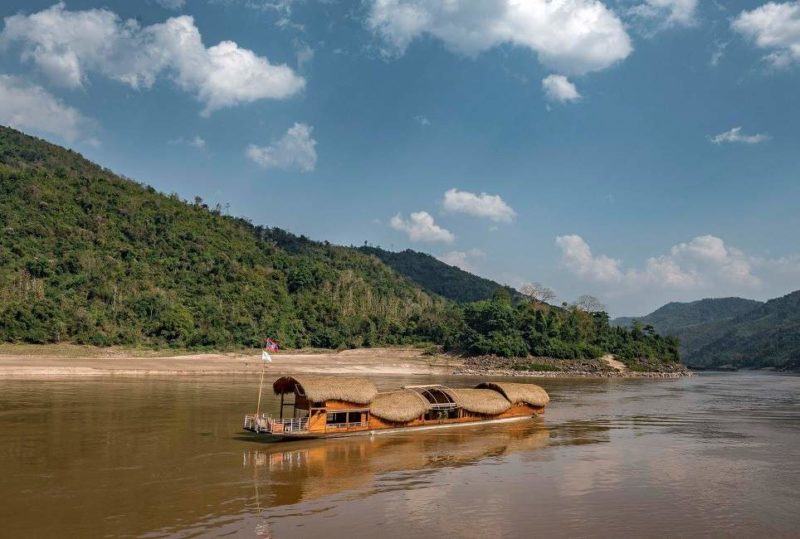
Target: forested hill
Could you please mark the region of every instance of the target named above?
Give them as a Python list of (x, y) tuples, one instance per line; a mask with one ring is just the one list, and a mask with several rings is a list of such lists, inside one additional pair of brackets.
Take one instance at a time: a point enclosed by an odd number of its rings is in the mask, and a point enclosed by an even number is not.
[(693, 367), (712, 368), (750, 368), (771, 367), (785, 369), (800, 370), (800, 290), (789, 295), (766, 302), (737, 298), (705, 299), (689, 303), (670, 303), (643, 317), (637, 318), (617, 318), (611, 323), (628, 327), (636, 321), (643, 325), (651, 325), (659, 334), (676, 336), (680, 341), (681, 356), (686, 364)]
[[(671, 368), (678, 359), (676, 342), (647, 331), (610, 327), (606, 313), (557, 308), (536, 301), (514, 301), (510, 290), (421, 256), (407, 256), (403, 275), (385, 264), (377, 252), (315, 242), (279, 229), (252, 225), (248, 220), (224, 215), (196, 199), (193, 204), (117, 176), (70, 151), (0, 126), (0, 341), (37, 343), (66, 342), (100, 345), (128, 345), (221, 348), (258, 346), (266, 336), (276, 338), (286, 347), (349, 347), (433, 342), (451, 351), (475, 355), (493, 354), (510, 357), (593, 358), (612, 352), (634, 369)], [(412, 274), (430, 290), (447, 291), (435, 282), (455, 280), (463, 289), (489, 285), (473, 297), (492, 298), (461, 304), (426, 291), (404, 275)], [(424, 269), (414, 269), (409, 261), (425, 259)]]
[(676, 336), (680, 341), (681, 355), (685, 360), (698, 350), (726, 332), (727, 322), (763, 304), (758, 301), (734, 297), (728, 298), (708, 298), (688, 303), (671, 302), (643, 317), (626, 317), (614, 319), (612, 325), (630, 327), (636, 320), (644, 326), (651, 325), (658, 334)]
[(671, 334), (677, 330), (700, 324), (721, 320), (731, 319), (747, 312), (763, 304), (763, 302), (735, 297), (727, 298), (708, 298), (687, 303), (671, 302), (643, 317), (623, 317), (612, 320), (614, 325), (628, 326), (636, 319), (644, 325), (650, 324), (660, 333)]
[(334, 347), (433, 340), (432, 329), (440, 327), (448, 303), (423, 291), (373, 257), (353, 249), (310, 241), (278, 229), (254, 226), (247, 221), (223, 215), (199, 202), (190, 204), (118, 176), (83, 159), (79, 154), (0, 126), (0, 341), (52, 342), (65, 341), (102, 345), (131, 344), (220, 347), (257, 345), (266, 336), (276, 337), (286, 346)]
[(782, 297), (774, 299), (726, 323), (724, 332), (691, 355), (691, 363), (696, 366), (707, 367), (759, 368), (768, 367), (791, 370), (800, 370), (800, 290)]
[(514, 298), (519, 298), (519, 293), (514, 289), (447, 264), (428, 254), (410, 250), (398, 252), (387, 251), (377, 247), (365, 246), (360, 248), (362, 252), (375, 256), (399, 273), (407, 277), (428, 291), (458, 302), (469, 302), (490, 299), (500, 289), (505, 289)]

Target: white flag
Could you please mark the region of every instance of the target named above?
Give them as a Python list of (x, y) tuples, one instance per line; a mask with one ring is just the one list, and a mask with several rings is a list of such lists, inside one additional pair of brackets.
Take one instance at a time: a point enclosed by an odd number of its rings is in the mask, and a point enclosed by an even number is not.
[(267, 351), (263, 350), (262, 351), (262, 361), (267, 362), (272, 362), (271, 356), (270, 355)]

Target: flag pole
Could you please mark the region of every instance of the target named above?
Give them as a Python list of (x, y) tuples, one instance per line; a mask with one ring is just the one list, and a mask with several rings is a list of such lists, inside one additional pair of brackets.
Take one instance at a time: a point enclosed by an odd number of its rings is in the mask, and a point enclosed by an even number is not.
[(263, 383), (264, 375), (266, 368), (266, 362), (261, 360), (262, 365), (259, 388), (257, 401), (256, 416), (256, 420), (257, 424), (260, 411), (260, 406), (262, 395)]
[(266, 369), (266, 363), (273, 361), (268, 351), (277, 351), (278, 347), (277, 343), (271, 339), (266, 339), (264, 346), (262, 350), (261, 359), (262, 366), (259, 387), (256, 410), (255, 416), (257, 425), (260, 412), (260, 406), (262, 398), (263, 382)]

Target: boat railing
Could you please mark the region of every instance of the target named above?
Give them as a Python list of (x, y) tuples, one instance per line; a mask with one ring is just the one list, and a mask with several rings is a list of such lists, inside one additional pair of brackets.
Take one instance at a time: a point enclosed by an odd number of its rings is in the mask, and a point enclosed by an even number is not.
[(457, 408), (459, 406), (453, 402), (448, 402), (446, 403), (429, 403), (430, 408), (433, 410), (448, 410)]
[(273, 418), (264, 413), (257, 416), (251, 415), (245, 415), (243, 428), (257, 433), (284, 433), (303, 432), (308, 431), (308, 417), (296, 418)]

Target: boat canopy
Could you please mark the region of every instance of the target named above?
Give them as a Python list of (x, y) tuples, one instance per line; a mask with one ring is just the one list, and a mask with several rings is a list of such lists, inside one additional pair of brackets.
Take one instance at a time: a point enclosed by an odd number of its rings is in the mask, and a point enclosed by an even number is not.
[(549, 396), (545, 390), (539, 386), (534, 384), (517, 383), (509, 382), (484, 382), (477, 385), (475, 389), (491, 389), (499, 392), (513, 404), (524, 403), (534, 406), (540, 407), (545, 406), (549, 403)]
[(324, 402), (330, 400), (335, 400), (361, 404), (369, 404), (378, 392), (376, 386), (367, 379), (359, 377), (300, 375), (296, 376), (285, 376), (278, 379), (273, 383), (273, 389), (276, 395), (294, 393), (307, 399), (312, 402)]

